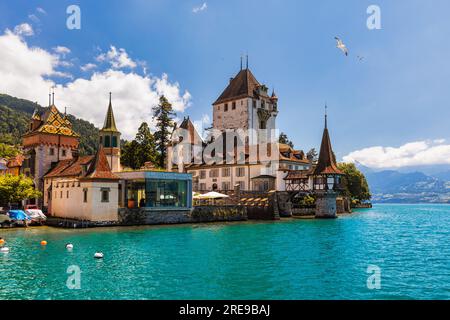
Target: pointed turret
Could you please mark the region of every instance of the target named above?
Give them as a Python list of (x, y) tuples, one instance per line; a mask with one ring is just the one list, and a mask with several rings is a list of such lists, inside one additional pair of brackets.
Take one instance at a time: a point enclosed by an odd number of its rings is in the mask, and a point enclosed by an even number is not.
[(104, 131), (114, 132), (118, 132), (115, 121), (112, 105), (111, 92), (110, 93), (109, 104), (103, 127), (101, 130)]
[(121, 135), (116, 126), (112, 105), (112, 95), (110, 91), (109, 96), (109, 103), (103, 127), (99, 132), (100, 138), (100, 148), (104, 148), (104, 152), (107, 157), (110, 167), (113, 172), (117, 172), (121, 171), (120, 160), (120, 135)]
[(327, 126), (327, 115), (325, 112), (325, 124), (322, 139), (319, 156), (318, 162), (316, 167), (314, 171), (314, 175), (318, 175), (337, 174), (339, 175), (343, 174), (337, 167), (337, 166), (333, 152), (331, 143), (329, 133)]
[(316, 193), (316, 201), (315, 218), (337, 218), (337, 208), (336, 201), (338, 193), (340, 189), (340, 180), (343, 173), (338, 169), (333, 151), (327, 126), (327, 116), (326, 111), (327, 107), (325, 107), (325, 123), (320, 150), (318, 162), (312, 174), (313, 178), (313, 188)]

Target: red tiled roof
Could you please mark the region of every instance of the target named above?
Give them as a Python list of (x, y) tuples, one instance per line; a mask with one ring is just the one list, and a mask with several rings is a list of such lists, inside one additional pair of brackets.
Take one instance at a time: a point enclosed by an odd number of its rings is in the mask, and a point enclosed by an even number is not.
[(21, 167), (24, 159), (24, 156), (19, 154), (12, 158), (7, 162), (7, 167), (11, 168), (14, 167)]
[[(64, 160), (58, 162), (58, 164), (45, 175), (45, 178), (54, 177), (77, 177), (81, 179), (120, 179), (112, 173), (107, 160), (106, 156), (103, 151), (103, 148), (100, 148), (95, 156), (86, 156), (80, 157), (76, 159)], [(87, 171), (83, 173), (83, 166), (87, 166)]]
[(70, 176), (73, 177), (77, 177), (81, 176), (82, 172), (82, 166), (90, 164), (94, 158), (94, 156), (83, 156), (76, 159), (63, 160), (59, 161), (57, 165), (46, 174), (45, 177), (66, 177)]
[(103, 151), (103, 147), (100, 147), (88, 170), (86, 174), (83, 178), (90, 179), (119, 179), (117, 176), (113, 174), (109, 166), (106, 156)]

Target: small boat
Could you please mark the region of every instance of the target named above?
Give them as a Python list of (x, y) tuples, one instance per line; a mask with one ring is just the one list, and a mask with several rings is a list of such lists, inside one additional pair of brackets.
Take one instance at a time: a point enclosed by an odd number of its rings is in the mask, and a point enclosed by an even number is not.
[(97, 252), (94, 254), (94, 258), (98, 259), (102, 259), (104, 256), (102, 252)]
[(29, 224), (31, 220), (31, 218), (22, 210), (9, 210), (8, 213), (8, 215), (12, 221), (12, 224), (15, 226), (20, 226), (27, 227)]
[(9, 248), (7, 247), (1, 247), (0, 250), (1, 253), (8, 253), (9, 252)]
[(30, 218), (30, 225), (43, 225), (47, 219), (47, 218), (43, 213), (38, 207), (37, 205), (27, 205), (25, 208), (25, 212)]

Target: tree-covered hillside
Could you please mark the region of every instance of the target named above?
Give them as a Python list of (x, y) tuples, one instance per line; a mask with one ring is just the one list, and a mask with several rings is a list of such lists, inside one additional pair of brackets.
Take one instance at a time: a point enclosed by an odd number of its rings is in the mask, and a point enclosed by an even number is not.
[[(29, 120), (35, 108), (42, 109), (42, 106), (28, 100), (21, 99), (4, 94), (0, 94), (0, 143), (3, 143), (13, 145), (19, 145), (21, 142), (21, 137), (27, 130)], [(73, 129), (81, 136), (80, 141), (80, 154), (94, 154), (97, 147), (98, 135), (98, 129), (91, 123), (68, 114), (69, 119), (73, 125)]]

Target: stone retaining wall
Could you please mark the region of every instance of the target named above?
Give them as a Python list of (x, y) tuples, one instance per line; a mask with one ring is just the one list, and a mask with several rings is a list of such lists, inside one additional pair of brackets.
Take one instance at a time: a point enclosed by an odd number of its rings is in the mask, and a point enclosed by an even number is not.
[(141, 225), (164, 224), (173, 224), (190, 223), (207, 222), (236, 221), (247, 220), (247, 212), (246, 207), (229, 205), (222, 206), (203, 206), (195, 207), (191, 210), (158, 210), (142, 208), (128, 209), (130, 208), (123, 208), (119, 209), (119, 224), (124, 225)]

